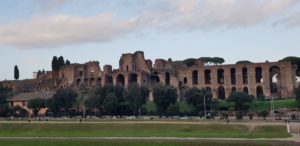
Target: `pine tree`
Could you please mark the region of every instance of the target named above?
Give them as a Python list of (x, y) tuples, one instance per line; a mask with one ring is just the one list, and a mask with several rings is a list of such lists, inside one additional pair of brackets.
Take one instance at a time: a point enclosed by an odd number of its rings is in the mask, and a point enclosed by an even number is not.
[(66, 63), (66, 65), (70, 65), (70, 62), (67, 58)]
[(15, 65), (14, 70), (14, 76), (15, 80), (18, 80), (19, 78), (19, 70), (17, 65)]
[(58, 60), (56, 56), (54, 56), (52, 60), (52, 70), (54, 71), (58, 70)]

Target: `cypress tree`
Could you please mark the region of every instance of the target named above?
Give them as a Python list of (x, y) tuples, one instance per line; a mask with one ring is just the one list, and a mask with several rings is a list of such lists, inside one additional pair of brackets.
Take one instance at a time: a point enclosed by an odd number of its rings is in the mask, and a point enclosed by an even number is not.
[(17, 65), (15, 65), (14, 70), (14, 76), (15, 80), (18, 80), (19, 78), (19, 70)]

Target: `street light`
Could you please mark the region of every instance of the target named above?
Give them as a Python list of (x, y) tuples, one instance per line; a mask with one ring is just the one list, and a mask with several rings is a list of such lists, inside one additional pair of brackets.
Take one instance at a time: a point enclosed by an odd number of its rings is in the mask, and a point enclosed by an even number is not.
[(206, 96), (204, 94), (204, 116), (206, 119), (206, 105), (205, 100)]

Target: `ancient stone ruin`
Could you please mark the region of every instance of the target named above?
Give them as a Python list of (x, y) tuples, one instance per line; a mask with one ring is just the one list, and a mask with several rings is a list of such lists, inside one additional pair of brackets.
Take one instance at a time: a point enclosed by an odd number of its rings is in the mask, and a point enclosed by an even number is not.
[[(63, 66), (59, 71), (49, 71), (38, 74), (36, 78), (25, 82), (31, 82), (26, 85), (30, 88), (25, 90), (42, 91), (49, 91), (61, 88), (65, 88), (84, 89), (99, 85), (102, 86), (106, 84), (121, 85), (126, 87), (132, 84), (145, 85), (151, 88), (152, 87), (158, 84), (169, 86), (173, 86), (179, 89), (186, 87), (191, 87), (206, 88), (212, 91), (213, 97), (219, 99), (225, 99), (233, 91), (238, 91), (245, 92), (256, 97), (262, 96), (271, 97), (289, 97), (294, 96), (294, 89), (297, 85), (296, 78), (296, 66), (294, 66), (288, 61), (253, 63), (218, 65), (209, 65), (204, 62), (199, 61), (195, 61), (193, 65), (187, 65), (179, 61), (166, 60), (162, 59), (155, 59), (154, 66), (151, 60), (145, 59), (143, 51), (138, 51), (134, 53), (123, 54), (119, 61), (119, 68), (113, 70), (111, 65), (105, 65), (102, 70), (98, 61), (89, 62), (82, 64), (72, 64)], [(13, 81), (5, 81), (1, 84), (13, 88), (21, 88), (19, 87), (26, 83), (17, 83)], [(19, 92), (23, 92), (22, 87)]]

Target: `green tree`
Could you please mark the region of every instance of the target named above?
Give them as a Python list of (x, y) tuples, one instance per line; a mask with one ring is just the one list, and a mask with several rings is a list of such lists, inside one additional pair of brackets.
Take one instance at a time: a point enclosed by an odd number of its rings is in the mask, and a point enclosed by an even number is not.
[[(212, 102), (212, 96), (210, 91), (206, 89), (200, 89), (195, 87), (187, 90), (184, 96), (186, 98), (186, 102), (189, 104), (193, 105), (199, 112), (200, 115), (200, 111), (203, 111), (204, 115), (207, 113), (204, 113), (204, 108), (207, 109), (209, 108)], [(205, 104), (204, 102), (205, 99)]]
[(157, 108), (154, 102), (151, 101), (147, 101), (143, 106), (143, 111), (148, 115), (156, 115), (157, 113)]
[(11, 91), (10, 89), (4, 88), (0, 83), (0, 116), (3, 117), (8, 116), (9, 112), (9, 108), (7, 100), (9, 98)]
[(19, 70), (17, 65), (15, 65), (14, 70), (14, 76), (15, 80), (18, 80), (19, 78)]
[(295, 90), (295, 92), (297, 104), (300, 110), (300, 84)]
[(189, 104), (185, 101), (179, 101), (178, 103), (179, 107), (179, 111), (180, 115), (187, 116), (192, 115), (192, 113), (196, 110), (194, 106), (190, 104)]
[(240, 60), (242, 61), (237, 61), (236, 64), (249, 64), (253, 63), (253, 62), (246, 60)]
[(145, 104), (149, 95), (149, 89), (147, 87), (143, 86), (140, 87), (135, 84), (134, 85), (130, 85), (128, 88), (127, 96), (126, 98), (130, 107), (133, 112), (134, 115), (141, 115), (142, 105)]
[(59, 69), (58, 64), (58, 58), (55, 56), (53, 56), (52, 63), (52, 71), (57, 71)]
[(159, 86), (154, 87), (153, 92), (154, 99), (154, 103), (155, 103), (157, 107), (158, 113), (160, 116), (165, 115), (166, 115), (167, 110), (169, 106), (176, 103), (178, 95), (177, 94), (177, 89), (173, 87), (169, 86), (163, 86), (159, 85)]
[(243, 116), (244, 112), (245, 112), (250, 108), (249, 103), (251, 103), (253, 99), (247, 94), (243, 92), (232, 92), (229, 97), (228, 96), (227, 102), (232, 103), (233, 103), (233, 106), (236, 112), (236, 118), (239, 119), (243, 119)]
[(60, 56), (58, 59), (58, 63), (57, 61), (58, 65), (58, 70), (60, 70), (65, 64), (65, 62), (63, 56)]
[(37, 98), (39, 99), (33, 99), (28, 101), (28, 106), (31, 110), (32, 108), (32, 110), (34, 114), (34, 116), (38, 116), (38, 114), (40, 110), (41, 109), (46, 107), (46, 100), (44, 99)]
[(67, 59), (65, 64), (68, 65), (70, 65), (71, 64), (69, 60)]
[(72, 117), (71, 110), (73, 107), (75, 103), (77, 97), (77, 93), (70, 89), (60, 89), (56, 91), (56, 92), (53, 96), (51, 100), (50, 100), (48, 105), (51, 112), (52, 111), (56, 116), (60, 109), (64, 109), (67, 113), (68, 112), (70, 117)]
[(107, 94), (107, 96), (104, 101), (103, 106), (104, 104), (104, 108), (110, 115), (114, 115), (117, 116), (118, 114), (119, 104), (118, 99), (115, 94), (116, 93), (111, 92)]

